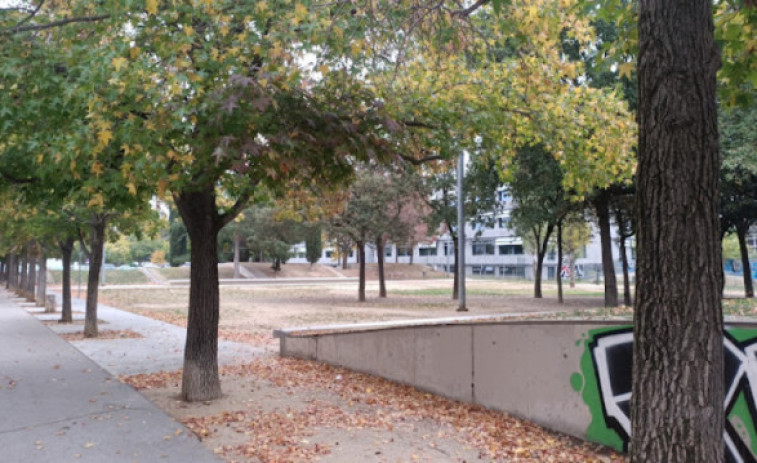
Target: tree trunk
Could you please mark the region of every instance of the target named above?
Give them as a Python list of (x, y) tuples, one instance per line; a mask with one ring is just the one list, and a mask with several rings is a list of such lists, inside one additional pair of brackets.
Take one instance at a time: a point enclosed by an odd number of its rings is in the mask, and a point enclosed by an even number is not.
[(575, 288), (575, 254), (576, 253), (572, 252), (568, 255), (569, 264), (570, 268), (570, 275), (569, 284), (571, 288)]
[(663, 462), (711, 463), (724, 461), (724, 360), (723, 323), (720, 294), (722, 260), (719, 242), (719, 162), (717, 116), (715, 93), (719, 56), (713, 37), (712, 4), (706, 0), (677, 1), (642, 0), (639, 5), (639, 129), (637, 188), (638, 255), (633, 355), (633, 389), (631, 409), (631, 459), (632, 463)]
[(20, 255), (21, 267), (18, 283), (16, 290), (17, 296), (24, 297), (27, 284), (28, 270), (28, 247), (24, 246), (22, 251)]
[(366, 300), (365, 290), (366, 284), (365, 252), (365, 242), (361, 240), (356, 242), (358, 250), (359, 256), (359, 277), (358, 300), (360, 302), (365, 302)]
[(39, 265), (39, 270), (37, 276), (35, 300), (38, 307), (44, 307), (45, 305), (47, 278), (47, 256), (44, 248), (40, 246)]
[(605, 307), (618, 307), (618, 298), (617, 283), (612, 253), (612, 246), (610, 218), (608, 199), (608, 192), (604, 190), (599, 192), (597, 197), (594, 202), (600, 234), (602, 259), (602, 264), (604, 279), (605, 301)]
[(215, 399), (221, 396), (221, 390), (218, 372), (218, 344), (219, 300), (217, 238), (220, 226), (214, 191), (212, 187), (200, 191), (182, 192), (174, 198), (190, 238), (191, 248), (190, 286), (189, 305), (181, 397), (187, 401), (202, 401)]
[(71, 268), (72, 256), (74, 245), (74, 238), (70, 237), (58, 243), (62, 254), (62, 290), (61, 313), (61, 318), (60, 322), (65, 323), (72, 323), (72, 306), (71, 283)]
[(459, 300), (459, 273), (457, 268), (458, 260), (457, 256), (458, 256), (460, 251), (459, 248), (460, 248), (457, 236), (452, 236), (453, 246), (453, 258), (454, 256), (453, 264), (454, 268), (453, 287), (453, 291), (452, 300)]
[(741, 258), (743, 271), (743, 279), (745, 294), (745, 298), (754, 298), (754, 291), (748, 247), (746, 241), (746, 236), (750, 227), (747, 223), (746, 226), (740, 226), (736, 228), (739, 244)]
[(85, 316), (84, 338), (93, 338), (98, 336), (97, 307), (98, 309), (98, 296), (100, 280), (100, 274), (103, 264), (105, 237), (105, 231), (107, 218), (101, 215), (95, 215), (92, 220), (90, 226), (89, 261), (89, 267), (87, 283), (87, 290)]
[(539, 229), (533, 229), (535, 241), (538, 247), (537, 252), (537, 256), (536, 269), (534, 279), (534, 298), (538, 299), (543, 297), (542, 290), (542, 280), (543, 262), (546, 255), (549, 239), (554, 228), (553, 223), (547, 226), (545, 236), (541, 239)]
[(15, 253), (10, 253), (8, 257), (8, 279), (7, 286), (9, 290), (14, 291), (18, 288), (18, 267), (19, 266), (18, 259), (18, 255)]
[(626, 241), (627, 237), (621, 231), (619, 238), (619, 251), (622, 263), (623, 279), (623, 295), (624, 305), (628, 307), (632, 307), (632, 299), (630, 289), (629, 267), (628, 260), (626, 253)]
[(384, 255), (385, 243), (383, 237), (376, 238), (377, 258), (378, 275), (379, 283), (379, 298), (386, 298), (387, 296), (385, 277), (384, 266)]
[(233, 239), (234, 243), (234, 252), (233, 256), (234, 270), (234, 274), (233, 278), (237, 279), (241, 278), (240, 263), (240, 250), (241, 246), (240, 244), (242, 237), (234, 233)]
[(557, 246), (558, 250), (557, 257), (557, 269), (556, 274), (558, 297), (558, 303), (563, 304), (564, 302), (562, 283), (562, 261), (563, 257), (562, 240), (562, 221), (560, 220), (557, 224)]
[(26, 292), (26, 298), (28, 302), (35, 302), (35, 295), (37, 275), (37, 271), (36, 267), (37, 263), (36, 254), (36, 244), (33, 243), (29, 246), (28, 251), (29, 258), (28, 256), (29, 267), (27, 279)]

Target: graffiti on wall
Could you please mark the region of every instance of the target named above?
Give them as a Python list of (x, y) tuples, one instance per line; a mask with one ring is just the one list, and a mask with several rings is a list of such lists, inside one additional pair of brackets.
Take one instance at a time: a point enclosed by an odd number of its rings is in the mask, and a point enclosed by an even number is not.
[[(589, 331), (578, 343), (583, 342), (585, 349), (581, 361), (581, 373), (575, 373), (571, 379), (572, 388), (580, 392), (592, 415), (592, 420), (587, 432), (588, 439), (625, 451), (629, 442), (631, 425), (630, 416), (632, 349), (633, 339), (631, 327), (612, 327)], [(725, 393), (724, 404), (727, 418), (724, 433), (727, 461), (737, 463), (757, 463), (757, 408), (754, 401), (757, 396), (757, 329), (727, 329), (724, 335), (725, 357)]]

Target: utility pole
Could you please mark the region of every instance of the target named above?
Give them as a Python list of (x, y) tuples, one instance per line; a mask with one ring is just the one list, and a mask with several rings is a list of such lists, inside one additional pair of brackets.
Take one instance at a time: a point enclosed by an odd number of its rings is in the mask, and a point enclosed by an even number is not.
[(457, 211), (458, 233), (458, 244), (457, 269), (458, 275), (458, 299), (459, 305), (457, 311), (461, 312), (468, 311), (466, 306), (465, 279), (465, 227), (463, 183), (464, 173), (464, 152), (461, 152), (458, 159), (457, 174)]

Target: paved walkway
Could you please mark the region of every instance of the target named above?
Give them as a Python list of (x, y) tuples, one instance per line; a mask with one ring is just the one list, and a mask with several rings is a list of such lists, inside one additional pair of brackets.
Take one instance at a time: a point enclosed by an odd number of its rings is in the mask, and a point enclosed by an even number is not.
[[(217, 458), (200, 444), (186, 429), (130, 387), (114, 379), (113, 375), (178, 369), (182, 364), (184, 333), (182, 328), (104, 306), (97, 307), (102, 329), (131, 330), (145, 334), (141, 339), (94, 340), (69, 343), (57, 336), (55, 331), (82, 331), (82, 325), (46, 325), (38, 319), (59, 319), (60, 313), (47, 315), (0, 288), (0, 461), (9, 463), (123, 462), (219, 462)], [(219, 346), (221, 364), (260, 354), (261, 350), (240, 344), (221, 342)], [(83, 301), (74, 300), (74, 311), (83, 310)]]

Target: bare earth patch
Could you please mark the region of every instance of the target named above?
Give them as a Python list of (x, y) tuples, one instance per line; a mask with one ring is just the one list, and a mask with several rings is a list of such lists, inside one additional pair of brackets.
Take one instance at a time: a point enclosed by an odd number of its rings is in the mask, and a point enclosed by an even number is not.
[(625, 458), (606, 449), (562, 435), (549, 432), (529, 422), (516, 419), (506, 414), (443, 398), (379, 378), (314, 362), (274, 357), (266, 357), (249, 364), (221, 368), (224, 397), (212, 402), (187, 403), (178, 399), (181, 372), (169, 372), (121, 377), (189, 428), (211, 449), (227, 461), (295, 462), (300, 461), (348, 462), (359, 461), (381, 462), (408, 461), (449, 462), (478, 461), (541, 462), (626, 462)]
[(132, 339), (143, 338), (142, 334), (129, 330), (99, 330), (98, 337), (90, 338), (84, 337), (84, 332), (70, 333), (59, 333), (60, 337), (68, 341), (80, 341), (120, 339)]

